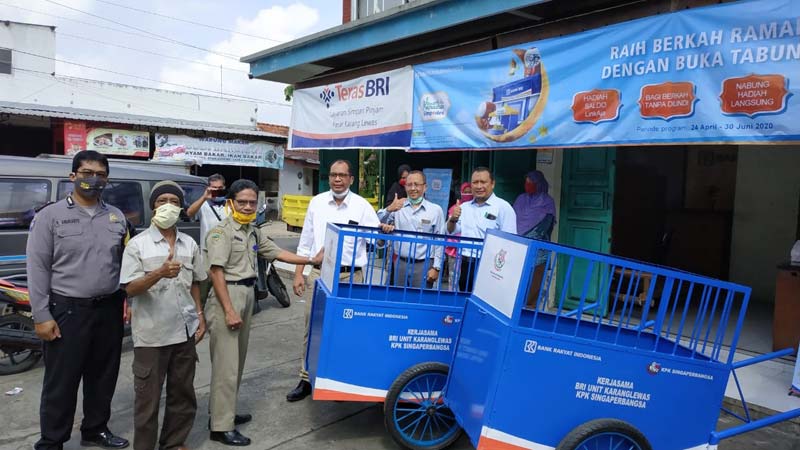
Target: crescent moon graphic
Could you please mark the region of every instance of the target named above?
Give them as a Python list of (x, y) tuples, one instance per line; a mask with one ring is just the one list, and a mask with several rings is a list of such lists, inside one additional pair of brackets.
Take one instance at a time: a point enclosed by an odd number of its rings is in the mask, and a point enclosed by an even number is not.
[(482, 134), (489, 139), (496, 142), (511, 142), (520, 138), (530, 131), (541, 116), (548, 99), (549, 91), (549, 79), (543, 63), (540, 62), (542, 83), (539, 98), (534, 108), (525, 120), (520, 123), (517, 127), (507, 132), (500, 135), (493, 135), (481, 129)]

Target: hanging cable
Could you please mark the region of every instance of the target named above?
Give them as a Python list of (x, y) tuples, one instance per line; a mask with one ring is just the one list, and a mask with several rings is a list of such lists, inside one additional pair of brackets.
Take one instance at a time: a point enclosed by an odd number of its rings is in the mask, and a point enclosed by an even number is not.
[[(220, 66), (201, 61), (178, 57), (136, 48), (121, 45), (92, 39), (81, 36), (60, 32), (58, 37), (62, 37), (64, 36), (85, 41), (129, 50), (152, 55), (186, 62), (194, 64), (208, 66), (216, 69), (220, 69)], [(248, 71), (222, 66), (222, 69), (230, 71), (248, 74)]]
[(113, 23), (117, 25), (132, 29), (148, 35), (152, 35), (176, 44), (200, 50), (230, 59), (239, 61), (240, 56), (228, 53), (219, 52), (201, 47), (181, 41), (140, 28), (120, 22), (66, 5), (57, 2), (53, 0), (43, 0), (43, 1), (71, 10), (93, 17)]
[(222, 95), (236, 99), (240, 99), (279, 106), (291, 106), (279, 102), (260, 99), (234, 94), (222, 92), (176, 83), (163, 81), (161, 80), (124, 73), (89, 65), (74, 62), (61, 59), (18, 50), (12, 50), (15, 52), (71, 65), (127, 77), (158, 83), (186, 88), (199, 91), (208, 92), (218, 95)]
[(190, 24), (231, 33), (270, 41), (278, 43), (282, 43), (285, 41), (282, 41), (262, 36), (245, 33), (208, 24), (193, 21), (146, 10), (133, 7), (126, 5), (113, 2), (106, 0), (95, 0), (95, 1), (139, 12), (156, 16)]
[(112, 31), (128, 35), (145, 38), (167, 43), (173, 44), (175, 43), (167, 39), (129, 31), (88, 22), (70, 18), (35, 10), (6, 3), (0, 1), (0, 5), (38, 14), (58, 19), (98, 28)]

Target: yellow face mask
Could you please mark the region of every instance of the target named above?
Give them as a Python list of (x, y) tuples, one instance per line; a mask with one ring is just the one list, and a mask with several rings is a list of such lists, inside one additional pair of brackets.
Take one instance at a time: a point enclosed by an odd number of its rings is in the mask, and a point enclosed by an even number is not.
[(244, 225), (252, 223), (256, 218), (257, 214), (255, 212), (248, 214), (241, 213), (236, 210), (233, 205), (233, 200), (229, 199), (228, 198), (227, 203), (228, 214), (237, 222)]

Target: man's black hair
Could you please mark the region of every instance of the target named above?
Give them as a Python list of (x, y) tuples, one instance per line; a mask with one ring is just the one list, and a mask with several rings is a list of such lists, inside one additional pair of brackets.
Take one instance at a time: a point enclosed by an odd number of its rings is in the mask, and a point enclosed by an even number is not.
[(257, 195), (259, 191), (258, 187), (255, 182), (247, 179), (239, 179), (234, 181), (228, 189), (228, 193), (227, 198), (235, 200), (238, 193), (244, 190), (252, 189)]
[(87, 150), (78, 152), (73, 158), (72, 165), (72, 172), (76, 173), (81, 166), (83, 162), (98, 162), (102, 164), (105, 168), (107, 173), (111, 172), (110, 171), (108, 160), (105, 155), (93, 150)]
[(341, 159), (335, 161), (330, 165), (330, 169), (328, 170), (332, 169), (333, 165), (342, 163), (347, 165), (348, 169), (348, 175), (352, 176), (353, 175), (351, 163), (347, 160)]
[(214, 181), (220, 181), (224, 184), (225, 184), (225, 180), (224, 176), (218, 173), (217, 173), (210, 175), (208, 178), (208, 182), (209, 184)]
[(485, 172), (489, 173), (490, 179), (494, 183), (495, 179), (494, 175), (490, 169), (486, 167), (482, 166), (480, 166), (475, 168), (472, 172), (473, 175), (477, 172)]
[(423, 183), (427, 184), (427, 178), (423, 171), (419, 170), (412, 170), (414, 171), (410, 171), (408, 175), (416, 174), (421, 176), (423, 180)]

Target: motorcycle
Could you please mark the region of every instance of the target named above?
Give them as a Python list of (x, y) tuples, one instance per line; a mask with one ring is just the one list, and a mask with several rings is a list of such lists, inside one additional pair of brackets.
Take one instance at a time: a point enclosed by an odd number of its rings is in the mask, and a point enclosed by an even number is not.
[(25, 275), (16, 275), (0, 279), (0, 375), (9, 375), (26, 371), (35, 366), (42, 356), (42, 344), (40, 339), (36, 336), (34, 322), (32, 317)]
[[(271, 294), (278, 302), (282, 307), (286, 308), (290, 306), (291, 302), (287, 289), (276, 268), (273, 261), (268, 261), (262, 258), (258, 258), (257, 263), (256, 301), (254, 304), (254, 314), (260, 312), (261, 309), (258, 301), (265, 299)], [(267, 222), (266, 215), (267, 209), (267, 205), (263, 204), (257, 213), (256, 226), (264, 226)]]

